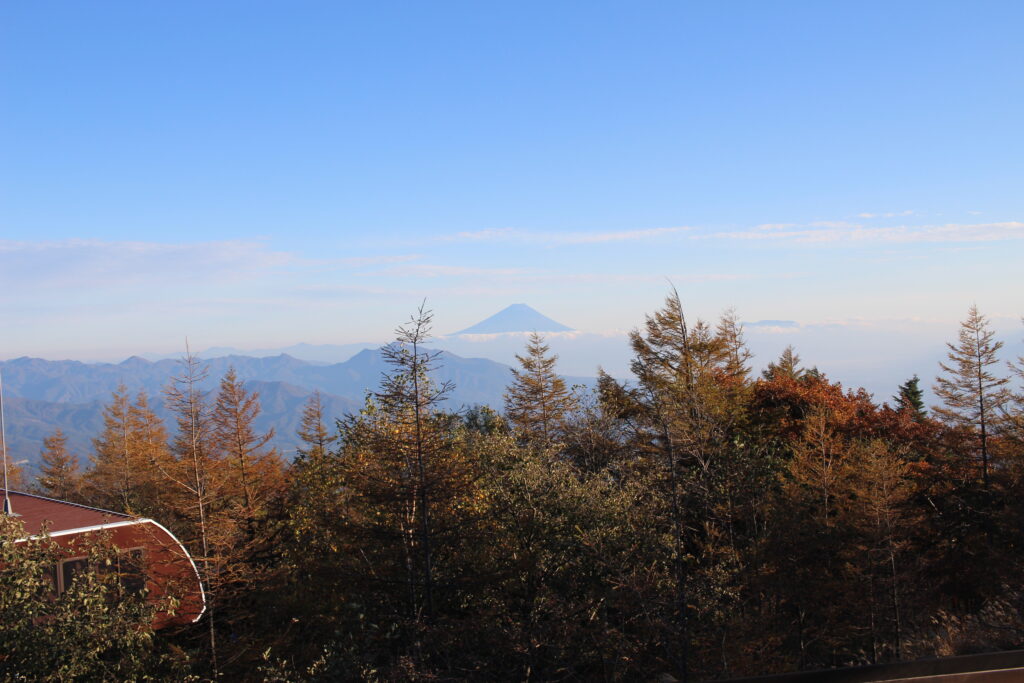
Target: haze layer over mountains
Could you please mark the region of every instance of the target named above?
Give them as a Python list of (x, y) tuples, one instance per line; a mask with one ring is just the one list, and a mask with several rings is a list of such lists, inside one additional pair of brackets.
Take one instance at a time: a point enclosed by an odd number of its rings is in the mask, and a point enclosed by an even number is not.
[[(8, 442), (12, 459), (36, 462), (43, 439), (59, 427), (68, 436), (69, 446), (83, 458), (91, 451), (91, 441), (102, 429), (102, 409), (121, 385), (131, 394), (146, 393), (162, 418), (169, 423), (169, 414), (164, 410), (160, 395), (180, 367), (176, 359), (149, 360), (135, 356), (119, 363), (86, 363), (70, 360), (55, 361), (26, 357), (0, 362), (7, 402)], [(211, 350), (200, 354), (208, 373), (201, 386), (206, 391), (215, 391), (221, 377), (232, 367), (250, 390), (260, 393), (262, 411), (256, 427), (263, 431), (275, 429), (274, 445), (290, 458), (297, 442), (295, 435), (304, 403), (313, 391), (321, 391), (328, 416), (337, 417), (359, 410), (368, 392), (377, 390), (382, 373), (390, 371), (379, 349), (362, 348), (344, 362), (332, 363), (303, 360), (284, 353), (256, 357), (239, 353), (216, 355)], [(436, 381), (454, 384), (447, 403), (452, 409), (485, 404), (501, 410), (504, 390), (511, 377), (510, 366), (483, 358), (466, 358), (442, 349), (437, 360)], [(474, 327), (489, 329), (531, 325), (530, 331), (547, 327), (568, 329), (524, 306), (513, 306)], [(566, 377), (568, 383), (589, 385), (593, 380), (583, 377)]]
[[(91, 440), (102, 429), (102, 407), (122, 383), (131, 394), (146, 393), (162, 418), (168, 418), (161, 401), (162, 390), (179, 368), (177, 358), (135, 356), (118, 363), (90, 363), (21, 358), (1, 362), (7, 405), (8, 444), (13, 459), (36, 462), (43, 439), (59, 427), (67, 434), (71, 448), (84, 460), (91, 451)], [(592, 385), (599, 366), (615, 377), (628, 380), (630, 351), (626, 332), (587, 333), (552, 319), (525, 304), (514, 304), (476, 324), (452, 334), (439, 335), (429, 343), (441, 352), (436, 379), (455, 384), (448, 403), (453, 408), (481, 404), (500, 409), (516, 355), (522, 353), (529, 333), (540, 332), (559, 359), (558, 368), (569, 384)], [(290, 458), (296, 444), (295, 433), (304, 403), (314, 390), (322, 392), (327, 414), (334, 418), (359, 409), (387, 369), (376, 342), (338, 345), (299, 344), (273, 349), (244, 350), (225, 347), (211, 348), (199, 354), (210, 371), (202, 388), (213, 391), (223, 374), (232, 366), (250, 390), (260, 392), (262, 411), (256, 426), (262, 430), (275, 429), (274, 445)], [(745, 323), (745, 335), (755, 356), (755, 371), (777, 357), (786, 345), (793, 344), (807, 366), (815, 366), (849, 387), (866, 387), (879, 402), (888, 400), (900, 382), (917, 373), (927, 388), (945, 351), (936, 330), (931, 330), (927, 342), (918, 329), (884, 333), (868, 326), (832, 325), (803, 325), (787, 320), (765, 320)], [(1008, 358), (1021, 353), (1019, 335), (1006, 334)]]

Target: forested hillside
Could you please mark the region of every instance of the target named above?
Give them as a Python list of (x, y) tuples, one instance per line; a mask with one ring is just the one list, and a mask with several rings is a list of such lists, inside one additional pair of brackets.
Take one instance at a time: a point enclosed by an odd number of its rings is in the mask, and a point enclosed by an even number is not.
[[(602, 374), (593, 388), (568, 387), (542, 337), (535, 334), (506, 378), (503, 407), (453, 410), (459, 376), (440, 371), (451, 356), (429, 350), (430, 313), (421, 310), (377, 356), (385, 378), (360, 409), (343, 416), (317, 392), (306, 401), (295, 431), (301, 454), (291, 463), (271, 447), (274, 437), (259, 421), (263, 406), (240, 369), (215, 368), (190, 355), (159, 389), (167, 412), (155, 411), (148, 391), (117, 389), (105, 398), (101, 423), (74, 422), (74, 430), (96, 429), (94, 448), (74, 456), (61, 433), (48, 435), (40, 478), (20, 484), (50, 496), (158, 519), (189, 545), (207, 589), (209, 612), (197, 625), (150, 634), (136, 611), (112, 611), (110, 599), (65, 628), (56, 620), (34, 636), (40, 658), (0, 659), (0, 679), (45, 679), (53, 651), (79, 662), (78, 679), (109, 679), (113, 660), (130, 665), (133, 677), (245, 680), (704, 680), (1024, 647), (1024, 598), (1019, 587), (1024, 552), (1024, 358), (1005, 358), (981, 314), (972, 307), (935, 378), (908, 377), (887, 402), (829, 380), (827, 368), (805, 367), (792, 348), (755, 376), (738, 319), (730, 312), (713, 322), (689, 319), (675, 292), (630, 336), (633, 378), (627, 383)], [(17, 530), (7, 519), (0, 531), (0, 610), (15, 615), (60, 608), (24, 589), (41, 570), (10, 542)], [(77, 628), (89, 633), (101, 619), (128, 634), (102, 647), (67, 635)], [(96, 398), (87, 383), (61, 388), (58, 375), (45, 391), (80, 401)], [(924, 406), (921, 387), (932, 384), (940, 403)], [(3, 620), (0, 643), (22, 632)]]
[[(179, 367), (177, 360), (150, 361), (134, 356), (120, 363), (89, 363), (23, 358), (0, 362), (10, 410), (7, 423), (9, 452), (13, 460), (23, 461), (30, 470), (37, 465), (43, 438), (58, 427), (65, 433), (70, 450), (88, 453), (102, 418), (102, 406), (114, 392), (145, 393), (156, 415), (166, 422), (173, 417), (164, 404), (163, 389)], [(358, 411), (367, 392), (377, 389), (387, 366), (378, 350), (362, 350), (345, 362), (329, 364), (304, 361), (283, 354), (271, 357), (229, 356), (203, 357), (208, 376), (199, 385), (205, 391), (215, 389), (219, 378), (231, 369), (260, 395), (262, 410), (256, 421), (257, 429), (276, 432), (270, 443), (290, 459), (299, 443), (296, 431), (302, 412), (302, 404), (316, 390), (330, 415), (338, 417)], [(452, 382), (455, 389), (446, 396), (446, 408), (452, 410), (477, 404), (499, 406), (510, 369), (505, 365), (481, 358), (465, 358), (445, 351), (433, 379)], [(570, 382), (594, 385), (591, 378), (571, 378)]]

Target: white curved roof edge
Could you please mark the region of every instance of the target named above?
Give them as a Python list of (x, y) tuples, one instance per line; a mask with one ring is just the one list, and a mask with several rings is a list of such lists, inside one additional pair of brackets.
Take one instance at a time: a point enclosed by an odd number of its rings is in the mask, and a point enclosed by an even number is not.
[[(174, 542), (188, 560), (196, 576), (200, 591), (202, 603), (202, 607), (198, 615), (191, 622), (197, 623), (206, 612), (207, 602), (201, 576), (195, 563), (190, 554), (181, 542), (171, 531), (161, 524), (150, 518), (133, 519), (64, 530), (47, 534), (51, 538), (72, 534), (92, 532), (145, 523), (150, 523), (165, 532)], [(18, 541), (36, 540), (45, 537), (42, 533), (18, 539)]]

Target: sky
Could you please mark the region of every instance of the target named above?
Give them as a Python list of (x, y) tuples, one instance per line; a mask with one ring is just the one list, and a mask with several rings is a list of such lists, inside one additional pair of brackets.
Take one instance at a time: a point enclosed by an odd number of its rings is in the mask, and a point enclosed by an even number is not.
[(789, 320), (804, 329), (854, 329), (880, 353), (900, 338), (931, 347), (955, 336), (957, 322), (975, 302), (1007, 340), (1024, 338), (1024, 133), (1024, 52), (1019, 48), (1024, 2), (942, 2), (474, 2), (98, 2), (0, 3), (0, 357), (106, 359), (179, 350), (184, 344), (246, 348), (385, 340), (425, 298), (441, 335), (463, 328), (520, 301), (571, 327), (604, 335), (629, 330), (659, 306), (672, 283), (693, 315), (710, 318), (733, 306), (744, 321)]

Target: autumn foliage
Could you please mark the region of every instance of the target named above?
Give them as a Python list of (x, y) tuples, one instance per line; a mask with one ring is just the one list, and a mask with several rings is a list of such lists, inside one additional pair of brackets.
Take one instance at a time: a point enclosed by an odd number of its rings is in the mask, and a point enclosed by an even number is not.
[(260, 401), (232, 371), (211, 395), (201, 392), (202, 364), (189, 355), (166, 397), (178, 424), (162, 425), (143, 396), (114, 393), (85, 472), (78, 474), (59, 432), (47, 440), (41, 491), (103, 507), (161, 518), (190, 546), (209, 590), (211, 608), (201, 624), (153, 637), (201, 677), (260, 680), (646, 680), (704, 680), (1024, 647), (1024, 595), (1016, 586), (1022, 563), (1024, 500), (1024, 360), (1004, 369), (985, 319), (973, 308), (936, 381), (940, 405), (929, 411), (915, 375), (888, 402), (830, 380), (825, 370), (805, 367), (792, 347), (755, 376), (738, 317), (730, 311), (714, 324), (691, 319), (674, 291), (630, 338), (633, 378), (626, 383), (602, 374), (593, 389), (567, 389), (541, 336), (532, 337), (509, 384), (504, 415), (480, 406), (455, 410), (434, 377), (439, 358), (426, 348), (431, 314), (421, 308), (384, 350), (390, 369), (357, 415), (325, 416), (319, 395), (312, 396), (302, 417), (298, 454), (274, 452), (254, 425)]

